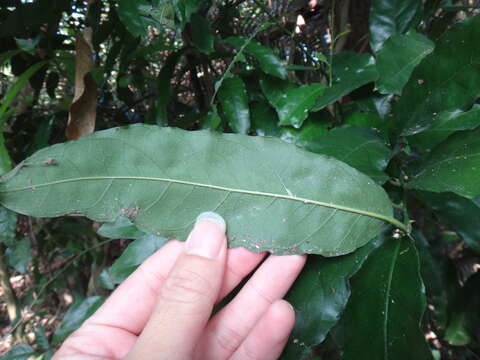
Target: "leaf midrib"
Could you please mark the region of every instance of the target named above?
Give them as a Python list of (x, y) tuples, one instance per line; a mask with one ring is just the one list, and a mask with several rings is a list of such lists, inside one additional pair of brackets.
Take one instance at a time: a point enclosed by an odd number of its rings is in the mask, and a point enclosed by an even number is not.
[(272, 193), (250, 190), (231, 188), (222, 186), (175, 179), (155, 177), (123, 176), (95, 176), (93, 177), (82, 177), (65, 179), (59, 180), (16, 188), (4, 190), (0, 190), (0, 194), (30, 190), (34, 190), (38, 188), (73, 182), (107, 180), (127, 180), (154, 181), (180, 184), (200, 187), (229, 192), (268, 197), (277, 198), (294, 201), (330, 208), (371, 217), (388, 222), (407, 233), (408, 233), (407, 227), (402, 223), (394, 218), (364, 210), (349, 207), (340, 205), (293, 196), (281, 194)]

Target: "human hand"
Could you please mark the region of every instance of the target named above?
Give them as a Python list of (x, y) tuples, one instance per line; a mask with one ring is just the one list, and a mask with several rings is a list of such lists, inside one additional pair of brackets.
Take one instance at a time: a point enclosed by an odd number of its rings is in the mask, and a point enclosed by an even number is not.
[(227, 249), (224, 220), (215, 213), (203, 213), (199, 217), (195, 226), (185, 243), (172, 240), (150, 257), (116, 289), (101, 307), (76, 331), (68, 337), (54, 357), (53, 360), (160, 359), (176, 360), (257, 359), (267, 360), (279, 358), (294, 324), (294, 309), (283, 298), (303, 267), (306, 257), (297, 255), (289, 256), (270, 255), (259, 267), (231, 302), (211, 318), (213, 306), (221, 300), (231, 291), (264, 259), (266, 253), (253, 253), (243, 248)]

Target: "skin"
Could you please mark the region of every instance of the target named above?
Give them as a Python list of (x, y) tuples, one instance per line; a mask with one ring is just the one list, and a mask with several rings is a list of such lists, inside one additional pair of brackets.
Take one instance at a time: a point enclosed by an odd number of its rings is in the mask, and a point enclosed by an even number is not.
[[(278, 359), (294, 325), (295, 313), (290, 304), (282, 299), (304, 266), (306, 256), (277, 256), (251, 252), (243, 248), (227, 249), (224, 224), (213, 219), (204, 219), (198, 222), (185, 243), (172, 240), (150, 257), (128, 278), (117, 288), (97, 312), (66, 340), (55, 355), (53, 360), (148, 359), (208, 360), (227, 359), (237, 360)], [(256, 271), (230, 303), (212, 317), (212, 308), (258, 266)]]

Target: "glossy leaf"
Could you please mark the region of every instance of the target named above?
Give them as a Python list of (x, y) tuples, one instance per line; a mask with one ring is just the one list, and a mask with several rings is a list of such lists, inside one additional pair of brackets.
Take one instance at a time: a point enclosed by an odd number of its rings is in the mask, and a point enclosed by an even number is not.
[(384, 171), (389, 161), (392, 152), (383, 139), (378, 136), (374, 131), (364, 127), (344, 125), (318, 135), (312, 138), (304, 145), (307, 150), (320, 154), (331, 156), (346, 163), (367, 175), (380, 184), (384, 183), (388, 178)]
[(330, 256), (346, 254), (365, 244), (382, 230), (385, 221), (400, 227), (405, 227), (392, 217), (392, 206), (384, 190), (363, 174), (338, 160), (308, 152), (274, 138), (254, 137), (231, 134), (219, 134), (207, 131), (188, 132), (178, 129), (144, 125), (137, 125), (126, 128), (116, 128), (95, 133), (79, 140), (42, 149), (0, 180), (0, 200), (7, 208), (34, 216), (57, 216), (68, 213), (82, 213), (97, 221), (113, 221), (120, 215), (128, 216), (141, 231), (169, 238), (185, 239), (199, 212), (216, 210), (226, 218), (231, 246), (244, 246), (257, 251), (267, 250), (277, 253), (314, 253)]
[(291, 83), (273, 78), (264, 77), (260, 81), (263, 92), (270, 103), (276, 110), (279, 118), (279, 125), (289, 125), (299, 129), (307, 117), (310, 109), (314, 106), (317, 99), (324, 93), (325, 89), (323, 85), (319, 83), (315, 83), (308, 85), (303, 85), (298, 87)]
[(404, 35), (400, 34), (393, 35), (389, 38), (376, 53), (377, 68), (379, 75), (376, 85), (379, 92), (383, 94), (390, 94), (392, 93), (400, 95), (404, 86), (408, 81), (414, 69), (421, 61), (426, 56), (434, 50), (434, 43), (424, 36), (416, 32), (410, 32)]
[(480, 253), (480, 229), (478, 225), (480, 222), (480, 205), (471, 200), (452, 193), (434, 193), (422, 192), (416, 195), (422, 200), (437, 214), (443, 219), (447, 221), (461, 236), (465, 242), (467, 246), (479, 253)]
[(373, 241), (352, 253), (344, 256), (333, 258), (324, 258), (317, 256), (310, 256), (302, 273), (288, 293), (286, 299), (294, 307), (296, 314), (295, 320), (296, 322), (286, 347), (280, 359), (285, 360), (299, 360), (298, 354), (302, 352), (308, 353), (314, 345), (322, 343), (330, 330), (338, 321), (346, 305), (350, 295), (349, 279), (358, 271), (375, 246)]
[(253, 40), (239, 37), (230, 37), (223, 41), (239, 50), (243, 48), (243, 52), (247, 53), (255, 58), (258, 62), (261, 68), (265, 73), (284, 80), (287, 78), (288, 74), (287, 70), (280, 59), (277, 56), (271, 49), (260, 44)]
[(409, 138), (409, 144), (423, 150), (430, 150), (440, 143), (456, 131), (467, 130), (473, 129), (480, 125), (480, 105), (476, 104), (468, 111), (464, 112), (460, 110), (448, 111), (438, 114), (435, 118), (430, 128), (420, 133)]
[(431, 359), (431, 355), (420, 327), (421, 320), (426, 304), (423, 286), (419, 273), (419, 260), (417, 252), (412, 241), (406, 238), (401, 239), (390, 239), (372, 253), (352, 281), (351, 286), (352, 293), (348, 304), (335, 333), (335, 339), (340, 344), (343, 351), (343, 359), (347, 360), (352, 359), (358, 360), (367, 359), (402, 360), (407, 359)]
[(231, 128), (237, 133), (242, 134), (247, 134), (250, 128), (250, 114), (247, 95), (245, 85), (242, 79), (238, 76), (234, 76), (224, 79), (220, 88), (218, 95), (225, 115)]
[(214, 38), (212, 34), (210, 26), (206, 18), (198, 14), (193, 14), (191, 18), (191, 33), (192, 41), (199, 50), (207, 54), (211, 53), (214, 48)]
[(422, 14), (423, 4), (421, 0), (373, 0), (369, 18), (370, 40), (371, 47), (374, 51), (378, 51), (384, 42), (393, 35), (404, 33), (412, 27), (416, 25)]
[(354, 90), (366, 84), (377, 80), (378, 74), (375, 64), (375, 59), (370, 54), (359, 54), (351, 52), (344, 52), (334, 56), (332, 65), (333, 77), (333, 81), (332, 86), (325, 89), (325, 93), (318, 99), (312, 111), (317, 111), (349, 94)]
[(120, 284), (124, 280), (141, 264), (152, 254), (163, 246), (167, 241), (167, 239), (152, 235), (144, 235), (130, 243), (122, 254), (107, 271), (109, 282), (114, 285)]
[(25, 274), (30, 263), (32, 259), (30, 252), (30, 240), (28, 237), (24, 237), (23, 239), (15, 241), (7, 249), (5, 253), (6, 259), (7, 264), (14, 268), (17, 271), (22, 274)]
[(34, 350), (30, 345), (24, 344), (18, 344), (20, 345), (16, 345), (2, 356), (0, 360), (27, 360), (31, 359), (34, 354), (35, 356), (35, 352)]
[(251, 111), (252, 126), (252, 130), (254, 130), (256, 135), (261, 136), (279, 136), (283, 128), (278, 127), (278, 117), (275, 110), (270, 106), (264, 102), (253, 104)]
[(408, 188), (437, 192), (453, 192), (459, 195), (469, 198), (480, 196), (480, 183), (478, 180), (478, 176), (480, 169), (480, 127), (474, 130), (456, 133), (437, 146), (428, 157), (417, 165), (410, 182), (407, 185)]
[(85, 320), (89, 317), (101, 306), (105, 299), (104, 297), (100, 296), (92, 296), (84, 299), (73, 304), (64, 315), (62, 322), (60, 326), (54, 333), (52, 341), (53, 344), (58, 344), (64, 341), (69, 335), (80, 327)]
[(470, 108), (480, 93), (480, 53), (475, 49), (480, 37), (480, 16), (474, 16), (454, 25), (438, 40), (434, 51), (423, 60), (416, 68), (404, 89), (404, 94), (394, 107), (397, 125), (403, 135), (414, 135), (427, 129), (434, 124), (438, 115), (443, 112)]

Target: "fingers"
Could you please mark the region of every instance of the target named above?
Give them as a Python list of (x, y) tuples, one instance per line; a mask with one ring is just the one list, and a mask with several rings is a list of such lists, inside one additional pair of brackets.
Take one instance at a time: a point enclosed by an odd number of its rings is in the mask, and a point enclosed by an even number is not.
[(217, 302), (221, 300), (235, 288), (240, 282), (244, 278), (253, 271), (266, 255), (267, 252), (255, 253), (241, 247), (239, 248), (229, 249), (227, 256), (227, 267), (225, 272), (224, 279)]
[(271, 305), (244, 341), (231, 357), (230, 360), (275, 360), (280, 356), (283, 349), (293, 328), (295, 321), (295, 313), (291, 305), (287, 302), (283, 300), (278, 300)]
[[(92, 323), (98, 325), (103, 324), (109, 326), (123, 329), (133, 334), (137, 335), (141, 332), (148, 320), (154, 307), (159, 290), (174, 264), (179, 255), (183, 252), (183, 243), (175, 240), (166, 243), (161, 249), (151, 256), (132, 274), (115, 290), (95, 314), (86, 321), (85, 325)], [(135, 307), (135, 311), (131, 310)]]
[(283, 297), (291, 286), (305, 264), (306, 257), (297, 255), (291, 256), (276, 256), (272, 255), (264, 262), (235, 298), (212, 319), (208, 325), (198, 347), (199, 359), (227, 359), (234, 353), (273, 303)]
[(225, 268), (227, 248), (225, 233), (225, 223), (219, 215), (211, 213), (204, 213), (199, 218), (195, 227), (186, 242), (184, 252), (180, 254), (171, 271), (164, 281), (158, 295), (157, 302), (150, 318), (129, 355), (126, 359), (151, 359), (154, 353), (157, 359), (191, 359), (196, 344), (208, 321), (222, 284)]
[(54, 359), (66, 359), (74, 354), (85, 359), (92, 359), (96, 356), (105, 359), (119, 359), (125, 357), (137, 339), (136, 335), (140, 333), (151, 314), (159, 290), (164, 279), (168, 274), (178, 256), (183, 250), (183, 243), (176, 241), (169, 241), (165, 246), (147, 259), (142, 265), (119, 286), (98, 310), (76, 331), (63, 343), (60, 349), (55, 355)]

